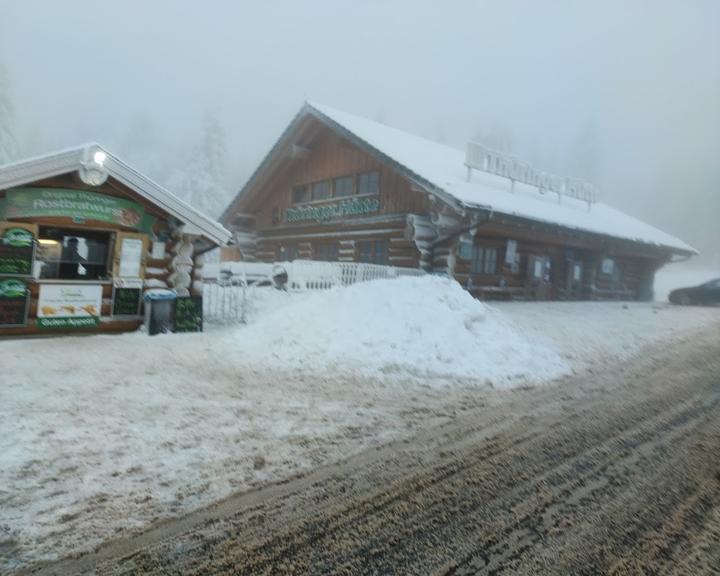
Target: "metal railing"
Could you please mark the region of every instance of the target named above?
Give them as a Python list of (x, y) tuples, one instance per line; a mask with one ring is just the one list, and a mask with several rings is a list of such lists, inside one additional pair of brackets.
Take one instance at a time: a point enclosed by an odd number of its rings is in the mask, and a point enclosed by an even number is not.
[(206, 265), (203, 269), (203, 304), (205, 320), (209, 322), (228, 323), (245, 322), (246, 302), (252, 298), (255, 287), (263, 285), (273, 285), (294, 292), (321, 290), (375, 280), (396, 278), (403, 276), (422, 276), (426, 273), (419, 269), (396, 267), (364, 263), (344, 262), (328, 262), (305, 260), (296, 260), (292, 262), (267, 263), (247, 262), (227, 262)]

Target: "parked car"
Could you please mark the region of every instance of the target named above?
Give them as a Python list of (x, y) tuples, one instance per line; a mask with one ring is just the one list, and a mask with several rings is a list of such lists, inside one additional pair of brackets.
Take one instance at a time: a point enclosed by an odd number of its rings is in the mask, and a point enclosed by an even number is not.
[(703, 283), (699, 286), (676, 289), (669, 294), (669, 299), (671, 303), (683, 305), (693, 305), (697, 304), (714, 305), (720, 305), (720, 278)]

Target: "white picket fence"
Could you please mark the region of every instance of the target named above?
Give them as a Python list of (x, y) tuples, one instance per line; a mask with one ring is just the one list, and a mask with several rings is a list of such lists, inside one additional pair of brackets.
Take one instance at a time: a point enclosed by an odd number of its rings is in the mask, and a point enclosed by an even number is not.
[(361, 282), (405, 276), (421, 276), (425, 274), (422, 270), (362, 263), (330, 262), (303, 260), (298, 260), (291, 262), (269, 263), (245, 262), (230, 262), (207, 264), (203, 267), (203, 297), (205, 321), (227, 323), (244, 322), (246, 302), (251, 298), (256, 287), (266, 285), (276, 285), (285, 278), (283, 289), (299, 292), (317, 290), (325, 290), (339, 286), (347, 286)]

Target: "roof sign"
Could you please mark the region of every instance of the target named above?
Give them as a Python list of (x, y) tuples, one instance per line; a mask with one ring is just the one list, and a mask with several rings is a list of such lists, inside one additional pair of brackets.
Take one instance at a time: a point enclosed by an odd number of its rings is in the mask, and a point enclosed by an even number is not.
[(510, 156), (498, 152), (476, 143), (468, 143), (466, 150), (466, 166), (536, 187), (541, 191), (550, 191), (561, 196), (566, 195), (586, 202), (590, 204), (597, 201), (598, 192), (595, 186), (581, 179), (559, 176), (535, 169), (527, 163)]

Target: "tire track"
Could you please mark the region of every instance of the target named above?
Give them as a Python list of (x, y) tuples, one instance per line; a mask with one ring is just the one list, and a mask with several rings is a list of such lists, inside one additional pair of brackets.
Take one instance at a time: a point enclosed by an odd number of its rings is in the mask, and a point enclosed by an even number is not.
[(33, 572), (40, 574), (377, 574), (634, 574), (717, 574), (720, 531), (720, 342), (716, 334), (704, 332), (670, 350), (658, 347), (641, 359), (605, 372), (582, 375), (553, 387), (508, 393), (505, 403), (476, 410), (439, 429), (425, 431), (412, 441), (387, 446), (309, 475), (259, 492), (240, 495), (187, 518), (165, 523), (138, 537), (111, 543), (93, 555), (48, 566)]

